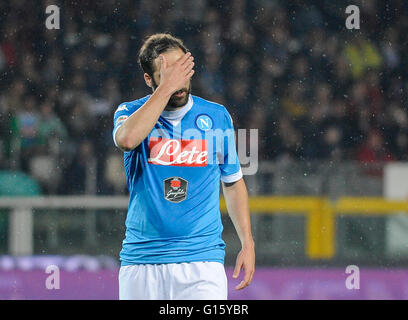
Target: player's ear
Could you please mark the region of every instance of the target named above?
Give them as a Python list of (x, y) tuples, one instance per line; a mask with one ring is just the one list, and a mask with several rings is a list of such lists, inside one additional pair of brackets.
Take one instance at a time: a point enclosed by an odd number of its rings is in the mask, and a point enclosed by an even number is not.
[(147, 86), (151, 88), (153, 87), (152, 82), (152, 78), (146, 73), (144, 73), (144, 79)]

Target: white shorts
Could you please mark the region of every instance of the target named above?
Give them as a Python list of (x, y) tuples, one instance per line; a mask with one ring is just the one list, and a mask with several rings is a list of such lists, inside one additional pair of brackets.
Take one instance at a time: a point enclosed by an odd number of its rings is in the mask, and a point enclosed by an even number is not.
[(121, 266), (119, 274), (119, 300), (227, 300), (227, 278), (223, 264), (216, 262), (191, 262), (189, 263), (153, 264), (148, 264)]

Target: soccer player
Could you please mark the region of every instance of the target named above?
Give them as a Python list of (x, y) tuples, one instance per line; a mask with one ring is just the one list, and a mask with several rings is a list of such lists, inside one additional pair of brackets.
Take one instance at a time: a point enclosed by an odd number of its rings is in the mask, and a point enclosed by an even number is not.
[(225, 107), (192, 95), (190, 80), (194, 73), (194, 59), (181, 40), (167, 34), (156, 34), (147, 38), (140, 50), (139, 62), (144, 72), (144, 80), (152, 90), (152, 94), (137, 100), (120, 104), (115, 112), (113, 135), (115, 145), (124, 151), (124, 164), (130, 197), (126, 222), (126, 234), (120, 255), (121, 265), (119, 276), (119, 299), (227, 299), (227, 280), (224, 268), (225, 245), (221, 236), (223, 228), (219, 208), (220, 179), (228, 211), (243, 247), (237, 258), (233, 277), (237, 278), (243, 268), (245, 277), (236, 287), (237, 291), (249, 285), (253, 277), (255, 266), (254, 242), (252, 237), (247, 193), (236, 151), (233, 135), (224, 133), (233, 131), (232, 120)]

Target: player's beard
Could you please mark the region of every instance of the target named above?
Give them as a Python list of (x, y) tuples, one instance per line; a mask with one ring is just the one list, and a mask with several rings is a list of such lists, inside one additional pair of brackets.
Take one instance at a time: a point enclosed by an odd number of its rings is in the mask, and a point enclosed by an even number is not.
[(184, 88), (178, 91), (179, 92), (185, 92), (185, 95), (182, 97), (177, 97), (173, 94), (170, 98), (168, 104), (169, 107), (174, 108), (178, 108), (183, 106), (187, 104), (191, 90), (191, 86), (190, 84), (188, 88)]
[[(173, 94), (170, 98), (167, 105), (172, 109), (173, 108), (178, 108), (182, 107), (187, 104), (191, 90), (191, 82), (190, 82), (188, 87), (178, 90), (178, 92), (185, 92), (185, 95), (182, 97), (178, 97)], [(156, 90), (157, 86), (157, 85), (153, 78), (152, 79), (152, 83), (153, 91)]]

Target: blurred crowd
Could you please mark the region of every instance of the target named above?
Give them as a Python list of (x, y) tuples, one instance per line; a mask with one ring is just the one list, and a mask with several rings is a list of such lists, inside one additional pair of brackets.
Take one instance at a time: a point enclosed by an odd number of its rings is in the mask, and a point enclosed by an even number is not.
[[(138, 51), (144, 38), (155, 32), (169, 32), (182, 39), (195, 56), (196, 70), (192, 85), (194, 94), (225, 105), (231, 113), (236, 128), (259, 128), (260, 160), (284, 161), (288, 158), (303, 161), (322, 160), (329, 161), (356, 160), (364, 162), (408, 160), (407, 61), (408, 3), (403, 0), (383, 1), (373, 0), (352, 2), (360, 8), (360, 30), (348, 30), (345, 26), (347, 1), (309, 1), (304, 3), (280, 0), (193, 0), (160, 0), (54, 1), (44, 0), (32, 1), (14, 0), (0, 2), (0, 169), (24, 171), (34, 176), (43, 170), (56, 173), (50, 183), (44, 185), (45, 193), (93, 193), (108, 194), (116, 191), (114, 183), (106, 180), (107, 160), (121, 153), (114, 147), (112, 139), (113, 114), (118, 104), (136, 99), (150, 93), (137, 62)], [(60, 29), (48, 30), (45, 26), (45, 8), (53, 3), (60, 7)]]

